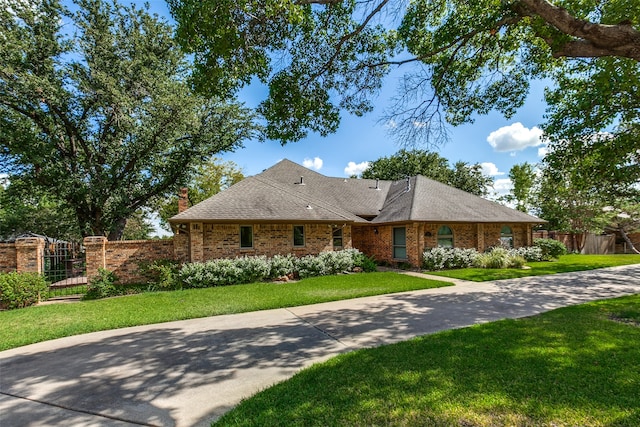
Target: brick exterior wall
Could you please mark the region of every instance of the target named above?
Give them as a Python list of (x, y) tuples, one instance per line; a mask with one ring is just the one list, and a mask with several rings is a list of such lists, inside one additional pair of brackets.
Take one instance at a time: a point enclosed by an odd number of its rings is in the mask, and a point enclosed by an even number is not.
[[(333, 243), (333, 224), (296, 224), (304, 225), (305, 241), (304, 246), (293, 247), (293, 224), (242, 224), (243, 226), (251, 225), (253, 229), (253, 248), (240, 248), (240, 224), (202, 224), (202, 252), (194, 254), (200, 241), (200, 235), (191, 233), (189, 237), (191, 253), (190, 257), (191, 261), (203, 261), (220, 258), (231, 258), (242, 256), (264, 255), (268, 257), (278, 254), (287, 254), (292, 253), (297, 256), (301, 256), (334, 250)], [(351, 248), (351, 228), (347, 225), (343, 230), (343, 246), (335, 249), (342, 249)], [(183, 249), (177, 249), (181, 246), (176, 243), (176, 251), (186, 252)]]
[[(373, 256), (378, 262), (384, 262), (395, 264), (402, 262), (407, 262), (414, 266), (421, 266), (422, 254), (426, 248), (436, 247), (438, 238), (437, 233), (439, 228), (444, 225), (450, 227), (453, 233), (454, 247), (463, 248), (475, 248), (482, 253), (488, 247), (497, 245), (500, 240), (500, 234), (503, 224), (450, 223), (446, 224), (434, 223), (414, 223), (408, 224), (373, 226), (353, 226), (353, 246), (369, 256)], [(393, 259), (393, 227), (406, 227), (406, 242), (407, 258), (403, 260)], [(526, 246), (531, 244), (530, 233), (530, 226), (526, 224), (509, 224), (513, 232), (514, 247)]]
[(97, 274), (98, 268), (102, 267), (115, 273), (122, 284), (142, 282), (144, 278), (139, 273), (139, 263), (163, 259), (175, 259), (174, 250), (174, 243), (173, 239), (159, 240), (129, 241), (108, 241), (103, 237), (88, 237), (83, 240), (86, 249), (87, 271), (87, 277), (91, 278)]
[(11, 272), (17, 270), (17, 253), (16, 248), (14, 243), (0, 243), (0, 272)]

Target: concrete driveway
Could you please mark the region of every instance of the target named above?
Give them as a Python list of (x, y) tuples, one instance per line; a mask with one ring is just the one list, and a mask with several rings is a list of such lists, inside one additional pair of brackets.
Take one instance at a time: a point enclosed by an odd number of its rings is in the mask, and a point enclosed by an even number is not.
[(403, 293), (291, 308), (213, 317), (101, 332), (65, 338), (0, 352), (0, 426), (51, 426), (55, 425), (104, 426), (152, 425), (157, 426), (206, 426), (245, 398), (270, 385), (288, 378), (304, 367), (354, 349), (392, 343), (433, 332), (501, 319), (528, 316), (563, 306), (631, 294), (640, 293), (640, 264), (592, 271), (482, 283), (461, 282), (451, 287)]

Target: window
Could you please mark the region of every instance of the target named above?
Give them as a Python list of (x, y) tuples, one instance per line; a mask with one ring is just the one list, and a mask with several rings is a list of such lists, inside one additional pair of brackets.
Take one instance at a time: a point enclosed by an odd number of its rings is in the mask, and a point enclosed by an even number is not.
[(439, 228), (437, 235), (437, 243), (438, 247), (451, 248), (455, 247), (454, 246), (453, 233), (450, 227), (446, 226), (443, 226)]
[(240, 226), (240, 247), (243, 248), (252, 248), (253, 246), (253, 230), (252, 226)]
[(303, 246), (305, 245), (304, 232), (304, 226), (302, 225), (294, 225), (293, 228), (293, 245), (296, 246)]
[(397, 227), (393, 229), (393, 259), (407, 259), (406, 242), (406, 227)]
[(342, 228), (337, 228), (333, 230), (333, 246), (336, 247), (342, 247), (343, 245), (343, 232)]
[(512, 229), (508, 226), (503, 226), (501, 229), (500, 239), (501, 245), (509, 248), (513, 248), (513, 234)]

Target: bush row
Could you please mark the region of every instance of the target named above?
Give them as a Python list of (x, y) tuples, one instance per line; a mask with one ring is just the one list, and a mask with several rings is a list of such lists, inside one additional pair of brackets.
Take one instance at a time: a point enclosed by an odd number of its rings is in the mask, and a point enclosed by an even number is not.
[(423, 268), (432, 271), (446, 269), (451, 269), (475, 267), (482, 268), (522, 268), (526, 262), (549, 261), (567, 253), (566, 248), (561, 242), (551, 239), (534, 239), (534, 246), (511, 249), (500, 247), (491, 248), (484, 253), (480, 253), (475, 249), (445, 248), (433, 248), (426, 250), (423, 254)]
[(270, 258), (263, 256), (240, 257), (233, 259), (218, 259), (200, 263), (185, 264), (173, 274), (174, 280), (167, 279), (169, 272), (164, 268), (160, 285), (166, 288), (173, 281), (173, 288), (198, 288), (248, 283), (266, 280), (272, 280), (285, 276), (301, 278), (335, 274), (351, 271), (358, 267), (364, 271), (375, 271), (375, 263), (356, 249), (347, 249), (341, 251), (323, 252), (316, 256), (306, 256), (298, 258), (292, 255), (276, 255)]
[(23, 308), (37, 303), (42, 299), (46, 299), (48, 292), (48, 284), (42, 275), (35, 273), (22, 273), (12, 272), (10, 273), (0, 273), (0, 308), (7, 309)]

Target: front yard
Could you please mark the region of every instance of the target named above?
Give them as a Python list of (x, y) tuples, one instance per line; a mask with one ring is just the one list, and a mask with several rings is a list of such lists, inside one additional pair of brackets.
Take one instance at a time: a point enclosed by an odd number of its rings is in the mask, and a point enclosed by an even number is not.
[(68, 304), (50, 304), (0, 312), (0, 351), (32, 343), (90, 332), (194, 318), (312, 304), (375, 295), (447, 286), (449, 283), (420, 278), (389, 272), (379, 272), (309, 278), (297, 282), (281, 283), (258, 283), (176, 291), (154, 292), (90, 301), (84, 301)]
[(305, 370), (288, 380), (253, 396), (225, 415), (215, 426), (348, 426), (390, 425), (397, 426), (578, 426), (640, 426), (640, 366), (640, 295), (564, 308), (529, 318), (502, 321), (430, 335), (397, 344), (345, 354)]
[(528, 269), (492, 269), (470, 268), (455, 270), (428, 272), (428, 274), (465, 280), (479, 282), (542, 275), (588, 270), (640, 263), (640, 255), (632, 254), (620, 255), (561, 255), (557, 261), (549, 262), (527, 262)]

